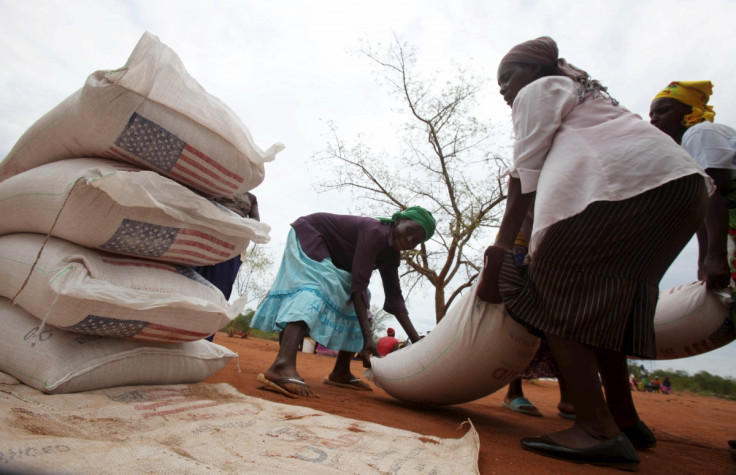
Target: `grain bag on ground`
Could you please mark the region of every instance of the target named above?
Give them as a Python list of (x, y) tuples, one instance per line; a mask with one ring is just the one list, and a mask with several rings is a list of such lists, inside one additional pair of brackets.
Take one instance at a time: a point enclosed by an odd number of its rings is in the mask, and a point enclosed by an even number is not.
[(372, 369), (367, 371), (369, 378), (391, 395), (401, 400), (423, 404), (436, 405), (459, 404), (486, 396), (505, 386), (522, 372), (532, 360), (539, 345), (539, 340), (509, 316), (503, 304), (493, 304), (478, 300), (476, 296), (476, 284), (453, 306), (431, 333), (418, 342), (394, 352), (383, 358), (371, 358)]

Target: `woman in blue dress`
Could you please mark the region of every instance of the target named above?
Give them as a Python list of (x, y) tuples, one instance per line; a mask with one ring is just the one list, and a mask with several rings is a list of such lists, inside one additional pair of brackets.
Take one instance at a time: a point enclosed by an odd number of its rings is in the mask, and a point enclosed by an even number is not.
[(293, 397), (318, 397), (299, 375), (296, 368), (296, 354), (306, 332), (315, 340), (327, 348), (339, 351), (333, 372), (325, 379), (324, 383), (369, 391), (370, 386), (352, 374), (349, 366), (353, 355), (358, 351), (365, 367), (370, 367), (369, 358), (378, 353), (371, 333), (368, 312), (370, 301), (368, 286), (373, 270), (379, 269), (385, 294), (384, 311), (394, 315), (413, 343), (420, 338), (409, 318), (401, 288), (399, 276), (400, 252), (412, 249), (433, 236), (436, 223), (430, 212), (417, 206), (394, 214), (391, 218), (375, 218), (325, 213), (317, 213), (299, 218), (291, 226), (280, 268), (270, 291), (255, 313), (251, 326), (264, 331), (284, 331), (279, 352), (270, 368), (257, 377), (265, 388)]

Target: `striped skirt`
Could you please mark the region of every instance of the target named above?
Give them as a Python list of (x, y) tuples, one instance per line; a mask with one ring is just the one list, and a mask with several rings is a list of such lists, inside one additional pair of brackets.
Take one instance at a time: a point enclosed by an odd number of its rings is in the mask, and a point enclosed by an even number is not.
[(656, 358), (656, 349), (653, 322), (661, 278), (703, 221), (707, 199), (705, 181), (701, 175), (691, 175), (670, 182), (629, 199), (591, 203), (582, 213), (552, 225), (546, 232), (528, 266), (516, 267), (512, 252), (507, 253), (499, 279), (499, 289), (510, 315), (537, 335), (550, 334), (581, 343), (642, 358)]

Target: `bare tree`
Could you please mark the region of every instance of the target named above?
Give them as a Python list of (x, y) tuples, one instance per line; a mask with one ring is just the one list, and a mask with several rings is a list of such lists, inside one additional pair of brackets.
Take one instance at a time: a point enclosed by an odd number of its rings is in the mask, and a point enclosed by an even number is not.
[(472, 285), (482, 267), (483, 250), (490, 244), (489, 228), (498, 226), (505, 197), (505, 181), (500, 174), (507, 165), (501, 155), (490, 149), (494, 146), (488, 120), (478, 120), (473, 114), (486, 81), (469, 74), (465, 68), (457, 67), (456, 79), (438, 86), (433, 79), (424, 79), (414, 70), (416, 63), (416, 50), (394, 37), (394, 41), (380, 53), (366, 45), (360, 52), (373, 63), (379, 80), (399, 102), (406, 120), (397, 137), (398, 158), (375, 152), (358, 136), (350, 147), (340, 138), (336, 125), (329, 123), (330, 137), (325, 150), (315, 155), (315, 159), (327, 162), (332, 174), (317, 184), (320, 190), (348, 190), (357, 200), (356, 214), (387, 216), (399, 209), (419, 204), (430, 210), (438, 221), (437, 231), (432, 239), (417, 249), (402, 254), (406, 266), (401, 276), (410, 291), (424, 280), (433, 285), (436, 320), (440, 321), (455, 298)]
[(265, 246), (257, 245), (252, 245), (241, 255), (242, 263), (237, 275), (234, 289), (238, 296), (248, 295), (248, 303), (254, 302), (258, 303), (267, 293), (270, 289), (273, 279), (273, 258)]
[(373, 339), (376, 343), (383, 335), (384, 337), (390, 321), (395, 317), (382, 309), (375, 307), (370, 308), (371, 324), (371, 332), (373, 336)]

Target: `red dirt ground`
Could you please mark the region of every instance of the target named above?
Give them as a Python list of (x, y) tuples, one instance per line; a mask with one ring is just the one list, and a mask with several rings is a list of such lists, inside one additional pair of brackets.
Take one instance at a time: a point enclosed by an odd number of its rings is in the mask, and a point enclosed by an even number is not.
[[(519, 441), (523, 437), (539, 435), (568, 428), (571, 422), (557, 416), (558, 390), (556, 383), (549, 381), (529, 382), (524, 384), (525, 395), (545, 414), (541, 419), (509, 411), (501, 406), (506, 388), (479, 400), (459, 405), (439, 407), (422, 407), (400, 402), (375, 386), (372, 392), (358, 391), (325, 385), (321, 382), (331, 371), (335, 360), (331, 357), (312, 354), (299, 353), (297, 363), (300, 374), (321, 397), (316, 399), (291, 399), (261, 388), (256, 376), (269, 367), (276, 355), (279, 343), (253, 338), (231, 338), (219, 332), (214, 341), (238, 353), (241, 373), (234, 359), (225, 368), (205, 381), (209, 383), (227, 382), (246, 395), (281, 403), (301, 405), (344, 417), (377, 423), (422, 434), (448, 438), (458, 438), (468, 430), (460, 427), (463, 421), (470, 419), (478, 432), (480, 440), (479, 470), (481, 474), (532, 474), (563, 473), (568, 474), (621, 473), (609, 468), (573, 464), (536, 455), (521, 448)], [(736, 464), (729, 452), (726, 440), (736, 438), (736, 402), (675, 391), (670, 395), (635, 392), (634, 399), (641, 417), (657, 436), (658, 444), (654, 449), (640, 452), (640, 473), (675, 474), (736, 474)], [(364, 379), (362, 364), (353, 360), (352, 372)]]

